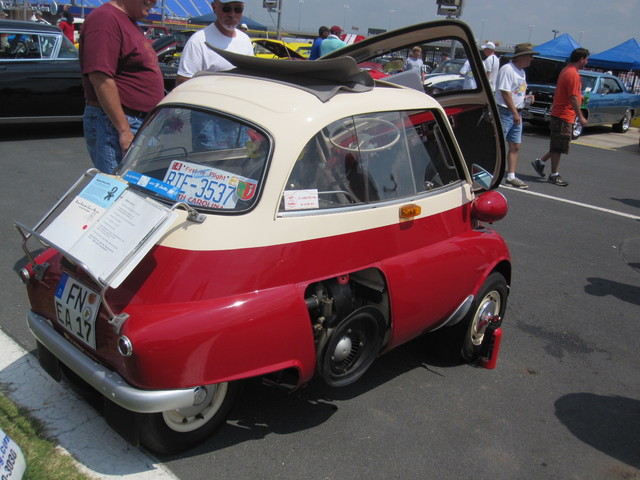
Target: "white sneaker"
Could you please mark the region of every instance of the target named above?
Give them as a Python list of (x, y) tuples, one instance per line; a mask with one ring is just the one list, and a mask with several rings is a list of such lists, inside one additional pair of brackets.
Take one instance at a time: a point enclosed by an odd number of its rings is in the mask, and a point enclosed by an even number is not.
[(506, 184), (515, 188), (526, 189), (530, 188), (529, 187), (526, 183), (516, 177), (514, 177), (514, 178), (510, 180), (508, 179), (506, 180)]

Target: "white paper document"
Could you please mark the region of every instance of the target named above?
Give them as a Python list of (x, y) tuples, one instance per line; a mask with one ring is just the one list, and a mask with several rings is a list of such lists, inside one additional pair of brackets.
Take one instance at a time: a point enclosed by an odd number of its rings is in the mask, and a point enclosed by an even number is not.
[(145, 197), (127, 189), (127, 183), (98, 173), (91, 181), (51, 223), (42, 233), (45, 240), (82, 262), (93, 276), (113, 288), (117, 288), (160, 238), (177, 217), (177, 213), (156, 201)]

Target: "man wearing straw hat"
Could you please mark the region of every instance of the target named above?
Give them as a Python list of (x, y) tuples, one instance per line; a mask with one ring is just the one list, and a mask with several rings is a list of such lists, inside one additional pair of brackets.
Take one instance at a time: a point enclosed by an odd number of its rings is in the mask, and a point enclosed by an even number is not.
[(524, 106), (527, 89), (525, 69), (531, 64), (534, 55), (539, 52), (534, 52), (531, 43), (523, 43), (516, 45), (512, 59), (509, 63), (500, 68), (497, 79), (495, 97), (499, 112), (505, 139), (508, 144), (506, 184), (516, 188), (527, 189), (528, 185), (516, 177), (515, 172), (521, 143), (522, 131), (522, 122), (521, 111)]

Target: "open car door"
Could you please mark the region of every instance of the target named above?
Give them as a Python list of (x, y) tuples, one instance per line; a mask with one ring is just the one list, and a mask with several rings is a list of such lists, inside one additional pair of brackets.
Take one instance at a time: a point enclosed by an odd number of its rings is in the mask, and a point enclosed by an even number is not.
[[(506, 150), (498, 113), (493, 94), (471, 31), (465, 23), (454, 20), (443, 20), (413, 25), (375, 36), (332, 52), (321, 59), (352, 57), (363, 68), (378, 64), (384, 76), (376, 75), (377, 80), (406, 84), (406, 75), (411, 72), (403, 72), (403, 65), (413, 46), (420, 46), (425, 59), (440, 61), (441, 55), (445, 54), (452, 60), (437, 72), (420, 75), (420, 84), (425, 92), (437, 99), (447, 112), (455, 135), (470, 173), (474, 164), (480, 165), (493, 175), (490, 188), (496, 188), (501, 182), (505, 168)], [(466, 75), (461, 74), (460, 66), (464, 66), (467, 61), (470, 68)]]

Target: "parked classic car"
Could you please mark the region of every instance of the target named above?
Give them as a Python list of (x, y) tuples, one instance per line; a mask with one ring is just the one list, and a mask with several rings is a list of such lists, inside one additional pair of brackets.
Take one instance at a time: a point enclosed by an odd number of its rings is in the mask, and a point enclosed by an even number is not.
[[(583, 113), (587, 119), (590, 126), (604, 125), (611, 124), (614, 131), (621, 133), (628, 131), (633, 118), (640, 116), (640, 95), (629, 93), (621, 80), (613, 75), (594, 71), (580, 70), (584, 100), (582, 106)], [(564, 65), (560, 62), (544, 59), (535, 59), (527, 73), (529, 82), (528, 87), (529, 92), (534, 95), (535, 100), (532, 105), (523, 109), (522, 117), (530, 122), (541, 124), (549, 122), (555, 87), (559, 73)], [(572, 135), (574, 139), (582, 134), (583, 126), (577, 121), (574, 125)]]
[(466, 59), (462, 58), (458, 58), (450, 60), (446, 60), (430, 73), (425, 76), (424, 83), (425, 91), (430, 94), (438, 94), (455, 89), (462, 89), (464, 78), (460, 73)]
[[(85, 103), (77, 50), (58, 27), (39, 23), (8, 20), (0, 20), (0, 124), (17, 123), (81, 121)], [(167, 92), (175, 85), (176, 68), (161, 64)]]
[(350, 385), (364, 375), (376, 357), (420, 335), (438, 330), (459, 360), (494, 367), (511, 278), (511, 259), (503, 238), (486, 226), (507, 214), (506, 200), (497, 190), (504, 172), (505, 146), (488, 80), (480, 80), (478, 89), (443, 96), (439, 102), (418, 90), (376, 80), (357, 66), (381, 50), (392, 51), (447, 38), (456, 39), (476, 69), (482, 66), (469, 28), (460, 22), (449, 20), (406, 27), (344, 48), (344, 54), (318, 61), (285, 62), (217, 51), (238, 68), (228, 72), (203, 72), (171, 92), (145, 121), (115, 176), (89, 170), (33, 228), (17, 223), (30, 263), (20, 272), (29, 296), (28, 324), (37, 340), (40, 363), (54, 378), (80, 378), (103, 395), (106, 421), (129, 441), (162, 453), (175, 453), (204, 440), (224, 422), (244, 378), (259, 377), (298, 389), (317, 377), (335, 388)]

